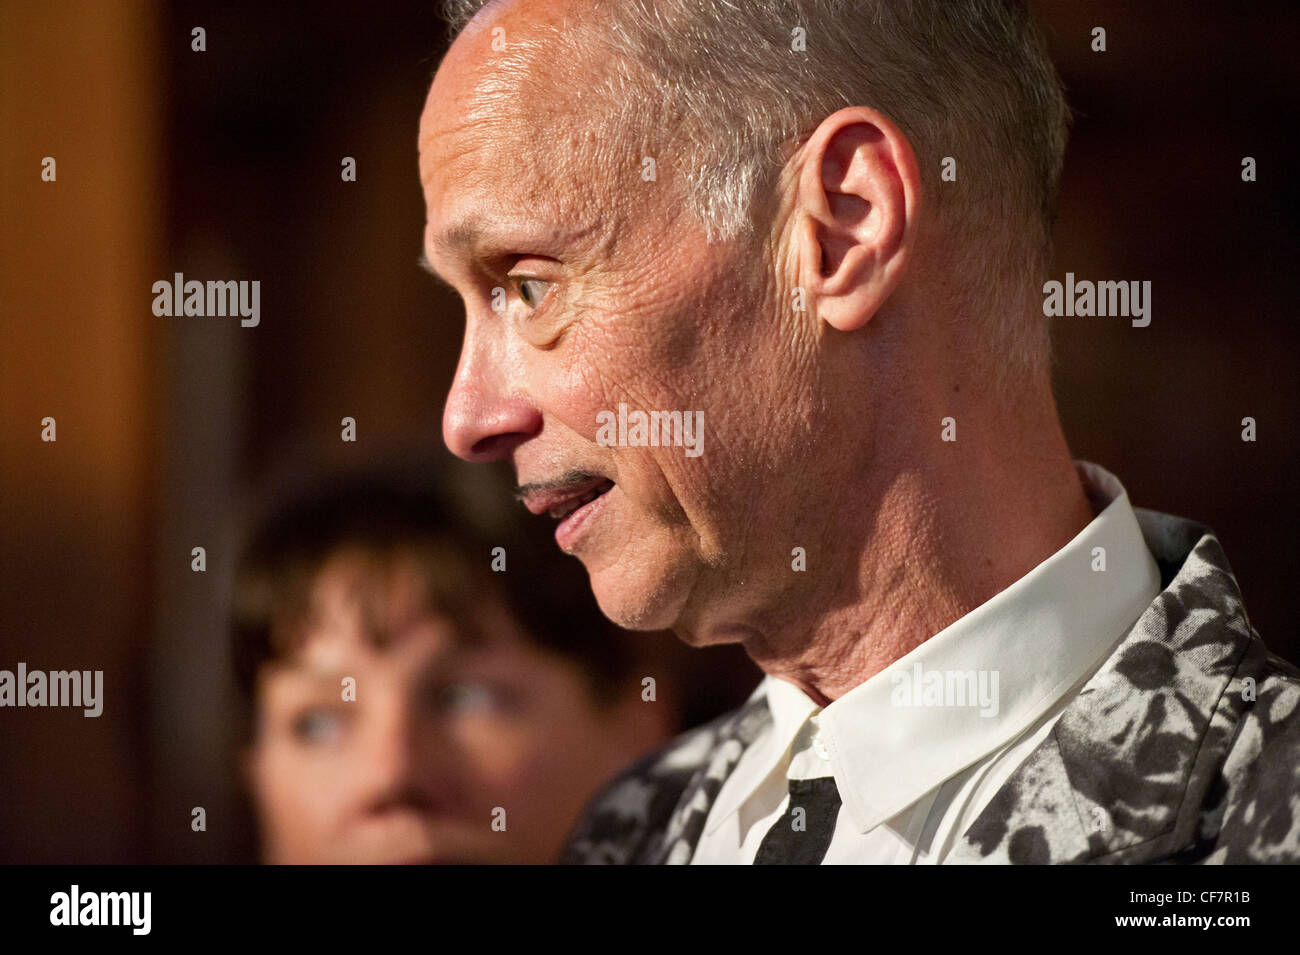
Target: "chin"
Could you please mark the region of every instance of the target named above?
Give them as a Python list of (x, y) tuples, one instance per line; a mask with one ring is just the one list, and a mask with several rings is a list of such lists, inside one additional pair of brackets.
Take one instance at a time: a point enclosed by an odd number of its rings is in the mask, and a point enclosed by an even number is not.
[(614, 623), (627, 630), (647, 631), (672, 629), (686, 600), (685, 573), (659, 569), (658, 573), (645, 569), (630, 570), (615, 564), (589, 573), (593, 593), (602, 613)]

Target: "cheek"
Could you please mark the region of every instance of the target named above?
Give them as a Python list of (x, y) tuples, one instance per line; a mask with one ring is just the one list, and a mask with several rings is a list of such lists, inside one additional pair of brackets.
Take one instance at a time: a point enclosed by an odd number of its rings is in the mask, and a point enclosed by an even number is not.
[(455, 734), (458, 750), (463, 760), (462, 770), (474, 787), (493, 792), (508, 791), (517, 785), (519, 779), (525, 772), (531, 755), (542, 741), (540, 730), (523, 719), (481, 719), (465, 719)]
[(617, 406), (619, 370), (606, 361), (584, 341), (576, 341), (557, 357), (543, 356), (549, 360), (541, 367), (535, 391), (543, 409), (586, 443), (596, 445), (597, 417), (600, 412)]
[(644, 410), (680, 408), (681, 397), (692, 389), (707, 323), (700, 323), (699, 289), (687, 285), (685, 276), (674, 276), (672, 282), (635, 275), (570, 307), (578, 317), (567, 329), (566, 336), (555, 351), (551, 379), (557, 409), (567, 410), (580, 425), (573, 429), (594, 440), (596, 411), (615, 411), (619, 402)]
[[(682, 448), (608, 445), (610, 420), (617, 422), (621, 405), (630, 413), (699, 411), (700, 383), (705, 379), (708, 366), (699, 361), (705, 355), (695, 323), (675, 315), (648, 317), (642, 313), (620, 316), (606, 316), (572, 330), (573, 334), (552, 354), (539, 356), (538, 373), (532, 383), (542, 409), (572, 432), (589, 448), (597, 448), (604, 459), (616, 462), (620, 482), (638, 484), (637, 473), (648, 477), (664, 472), (666, 466), (681, 468)], [(635, 496), (643, 497), (647, 487)]]
[(593, 751), (601, 750), (605, 728), (586, 705), (586, 688), (579, 676), (569, 672), (568, 665), (547, 660), (531, 664), (532, 695), (526, 707), (508, 718), (467, 721), (456, 736), (465, 762), (464, 770), (484, 795), (490, 794), (518, 805), (520, 800), (551, 804), (591, 775), (577, 770), (593, 762)]
[(343, 757), (337, 753), (328, 758), (312, 758), (298, 747), (283, 744), (269, 746), (257, 762), (257, 796), (260, 812), (274, 830), (280, 833), (284, 839), (294, 842), (320, 838), (346, 811), (348, 779), (352, 776)]

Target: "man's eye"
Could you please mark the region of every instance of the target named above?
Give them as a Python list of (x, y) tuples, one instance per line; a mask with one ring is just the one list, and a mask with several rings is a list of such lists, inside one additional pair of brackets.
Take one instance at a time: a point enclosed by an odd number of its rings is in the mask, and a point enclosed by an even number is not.
[(540, 279), (515, 276), (513, 278), (516, 282), (520, 298), (531, 308), (537, 308), (543, 299), (551, 283)]
[(336, 741), (342, 733), (344, 721), (343, 715), (335, 710), (324, 708), (314, 708), (305, 711), (296, 716), (292, 723), (292, 734), (297, 741), (311, 745), (320, 745)]

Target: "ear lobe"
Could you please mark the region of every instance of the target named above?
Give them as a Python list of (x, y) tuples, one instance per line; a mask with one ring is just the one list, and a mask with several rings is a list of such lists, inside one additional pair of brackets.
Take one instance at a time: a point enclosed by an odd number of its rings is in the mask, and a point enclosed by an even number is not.
[(908, 258), (920, 191), (919, 174), (910, 146), (901, 132), (882, 114), (859, 106), (841, 110), (824, 120), (805, 147), (805, 164), (798, 179), (799, 202), (805, 217), (800, 241), (809, 267), (804, 279), (816, 302), (818, 318), (844, 332), (864, 327), (896, 287)]

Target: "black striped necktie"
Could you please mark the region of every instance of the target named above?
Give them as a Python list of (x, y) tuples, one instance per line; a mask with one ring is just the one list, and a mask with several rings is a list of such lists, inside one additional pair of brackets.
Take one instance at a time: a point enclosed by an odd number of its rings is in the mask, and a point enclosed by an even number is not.
[(775, 864), (820, 865), (830, 844), (841, 804), (841, 798), (833, 776), (815, 778), (789, 780), (790, 802), (785, 813), (773, 823), (759, 847), (753, 864)]

